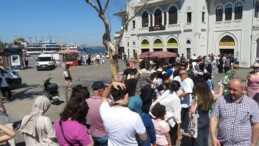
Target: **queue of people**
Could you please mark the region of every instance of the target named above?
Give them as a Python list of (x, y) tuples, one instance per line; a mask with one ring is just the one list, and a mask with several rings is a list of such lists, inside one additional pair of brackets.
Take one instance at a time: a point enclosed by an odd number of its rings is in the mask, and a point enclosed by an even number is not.
[[(199, 69), (196, 73), (192, 64), (185, 63), (175, 64), (171, 67), (165, 63), (154, 66), (150, 69), (144, 67), (139, 70), (129, 66), (124, 72), (123, 78), (117, 82), (113, 82), (110, 84), (105, 84), (101, 81), (94, 81), (91, 87), (92, 93), (91, 96), (88, 88), (80, 85), (71, 86), (72, 92), (70, 98), (61, 114), (59, 119), (55, 121), (53, 126), (50, 119), (43, 114), (50, 108), (50, 102), (47, 97), (40, 96), (35, 100), (31, 113), (23, 118), (21, 126), (19, 130), (24, 138), (26, 145), (41, 146), (53, 145), (70, 146), (75, 145), (94, 146), (135, 146), (139, 145), (144, 146), (175, 146), (178, 142), (182, 146), (209, 146), (209, 134), (211, 137), (213, 146), (256, 146), (259, 138), (259, 107), (257, 95), (259, 64), (258, 59), (252, 67), (253, 71), (248, 74), (247, 81), (234, 76), (237, 68), (231, 67), (223, 78), (218, 84), (219, 88), (218, 92), (214, 91), (214, 86), (211, 81), (212, 73)], [(6, 139), (10, 139), (14, 134), (7, 131), (7, 135)]]

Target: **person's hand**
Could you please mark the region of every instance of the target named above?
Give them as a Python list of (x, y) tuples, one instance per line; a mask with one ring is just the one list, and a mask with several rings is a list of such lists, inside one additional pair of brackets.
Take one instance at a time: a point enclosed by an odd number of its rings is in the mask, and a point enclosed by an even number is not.
[(5, 111), (5, 109), (4, 108), (0, 108), (0, 112), (4, 113)]
[(105, 89), (103, 93), (102, 92), (102, 97), (108, 98), (109, 97), (112, 85), (113, 84), (105, 84)]
[(221, 145), (218, 139), (216, 138), (212, 138), (212, 145), (215, 146), (221, 146)]
[(177, 139), (180, 143), (182, 140), (182, 134), (178, 134), (180, 135), (177, 135)]
[(219, 82), (218, 85), (219, 87), (223, 87), (223, 86), (222, 82)]
[(120, 87), (122, 89), (126, 89), (126, 87), (124, 83), (118, 82), (112, 82), (112, 86), (116, 89), (120, 89), (117, 87)]

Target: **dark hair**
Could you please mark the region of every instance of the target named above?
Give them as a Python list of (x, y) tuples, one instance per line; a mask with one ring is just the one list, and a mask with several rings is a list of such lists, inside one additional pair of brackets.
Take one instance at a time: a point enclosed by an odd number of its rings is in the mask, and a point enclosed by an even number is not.
[(210, 89), (209, 88), (206, 83), (206, 82), (202, 81), (204, 82), (200, 82), (195, 85), (194, 96), (198, 97), (197, 98), (197, 104), (200, 109), (204, 111), (208, 111), (210, 108), (213, 101), (213, 96)]
[(137, 70), (136, 68), (132, 68), (134, 69), (130, 69), (130, 75), (136, 75), (138, 71)]
[(159, 118), (164, 119), (165, 113), (166, 115), (166, 110), (164, 105), (163, 105), (158, 102), (153, 108), (151, 112), (152, 114), (152, 115), (156, 117), (156, 119)]
[(179, 81), (174, 80), (174, 82), (173, 80), (171, 84), (170, 85), (170, 90), (173, 91), (178, 91), (180, 87), (181, 86)]
[(113, 96), (114, 101), (118, 101), (119, 100), (124, 99), (125, 95), (129, 93), (128, 89), (126, 88), (127, 89), (123, 89), (120, 87), (116, 87), (119, 89), (115, 89), (117, 88), (112, 87), (111, 92), (112, 98)]
[(204, 73), (203, 75), (203, 79), (206, 81), (210, 79), (211, 79), (211, 75), (208, 73)]
[(64, 121), (70, 118), (73, 120), (75, 120), (84, 125), (86, 124), (86, 120), (85, 118), (88, 112), (89, 108), (86, 102), (85, 101), (86, 98), (90, 96), (89, 92), (86, 91), (88, 91), (87, 88), (80, 86), (82, 85), (78, 85), (74, 87), (73, 88), (72, 93), (70, 99), (65, 107), (64, 111), (60, 114), (61, 120), (65, 120)]
[(130, 65), (130, 63), (126, 63), (126, 67), (129, 67)]

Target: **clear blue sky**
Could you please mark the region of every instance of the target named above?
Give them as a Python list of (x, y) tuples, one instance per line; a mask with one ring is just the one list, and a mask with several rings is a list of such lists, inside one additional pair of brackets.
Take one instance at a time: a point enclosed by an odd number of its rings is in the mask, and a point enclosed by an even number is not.
[[(98, 16), (95, 10), (91, 7), (83, 0), (0, 0), (0, 41), (5, 42), (11, 43), (16, 37), (22, 37), (28, 40), (31, 38), (31, 40), (40, 39), (44, 38), (46, 40), (51, 36), (57, 39), (59, 43), (68, 43), (75, 42), (80, 44), (84, 43), (90, 45), (102, 45), (102, 35), (104, 31), (104, 26), (102, 22)], [(109, 9), (111, 29), (112, 29), (111, 35), (113, 39), (114, 32), (120, 30), (120, 19), (112, 15), (120, 10), (123, 4), (119, 4), (118, 1), (125, 1), (123, 0), (110, 0)]]

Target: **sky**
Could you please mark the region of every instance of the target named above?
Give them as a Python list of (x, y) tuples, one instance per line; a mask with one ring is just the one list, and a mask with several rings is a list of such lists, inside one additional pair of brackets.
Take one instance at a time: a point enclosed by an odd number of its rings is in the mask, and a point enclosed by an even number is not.
[[(103, 23), (99, 17), (94, 9), (83, 0), (0, 0), (0, 41), (10, 43), (16, 38), (20, 37), (24, 38), (29, 41), (47, 40), (51, 38), (58, 41), (60, 43), (74, 43), (92, 45), (102, 45), (102, 36), (104, 32), (104, 27)], [(114, 32), (119, 31), (121, 22), (119, 18), (112, 15), (122, 10), (123, 4), (121, 4), (121, 0), (110, 0), (109, 8), (107, 12), (109, 13), (109, 19), (111, 27), (111, 38), (113, 38)]]

